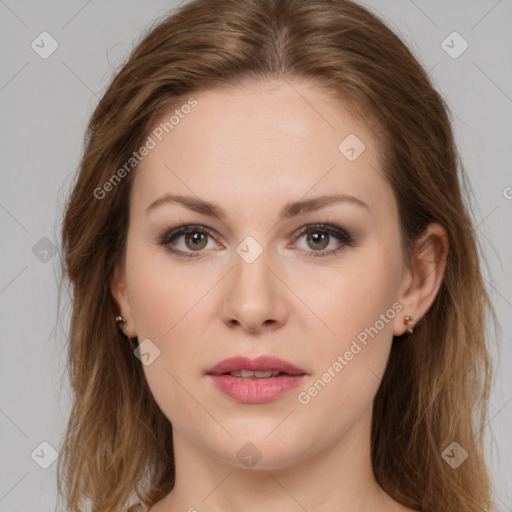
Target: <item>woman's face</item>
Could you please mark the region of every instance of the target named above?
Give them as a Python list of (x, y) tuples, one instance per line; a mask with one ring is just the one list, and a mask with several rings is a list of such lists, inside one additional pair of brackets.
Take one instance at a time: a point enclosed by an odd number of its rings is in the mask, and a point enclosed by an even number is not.
[[(146, 364), (142, 367), (156, 401), (173, 426), (175, 434), (219, 459), (243, 467), (257, 462), (260, 468), (281, 467), (314, 455), (348, 435), (368, 436), (372, 403), (383, 374), (394, 335), (403, 334), (411, 276), (402, 259), (396, 203), (389, 184), (383, 178), (376, 141), (369, 128), (315, 87), (297, 82), (270, 82), (228, 90), (213, 90), (193, 96), (197, 103), (161, 117), (162, 124), (175, 116), (164, 130), (158, 121), (150, 135), (149, 150), (137, 169), (131, 196), (125, 275), (112, 289), (127, 323), (127, 334), (138, 337)], [(209, 374), (220, 361), (239, 356), (252, 360), (217, 370), (244, 369), (261, 356), (277, 357), (299, 369), (300, 375), (260, 376), (213, 376)], [(263, 359), (259, 370), (287, 370)], [(190, 225), (190, 230), (172, 237), (171, 230)], [(171, 201), (170, 195), (187, 199)]]

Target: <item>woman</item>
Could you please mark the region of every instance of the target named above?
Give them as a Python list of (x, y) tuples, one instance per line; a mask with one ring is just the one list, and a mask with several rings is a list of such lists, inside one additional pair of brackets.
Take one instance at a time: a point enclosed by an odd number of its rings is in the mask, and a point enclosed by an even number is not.
[(140, 504), (134, 509), (153, 512), (241, 510), (484, 512), (491, 509), (491, 484), (483, 455), (482, 440), (491, 370), (484, 336), (486, 312), (494, 313), (483, 284), (474, 230), (460, 191), (463, 181), (446, 106), (409, 50), (376, 16), (348, 0), (195, 0), (185, 5), (153, 28), (135, 49), (102, 98), (91, 119), (85, 152), (63, 221), (64, 274), (73, 286), (73, 312), (70, 330), (69, 367), (75, 399), (59, 461), (59, 488), (68, 510), (79, 511), (83, 501), (95, 511), (125, 510), (134, 491)]

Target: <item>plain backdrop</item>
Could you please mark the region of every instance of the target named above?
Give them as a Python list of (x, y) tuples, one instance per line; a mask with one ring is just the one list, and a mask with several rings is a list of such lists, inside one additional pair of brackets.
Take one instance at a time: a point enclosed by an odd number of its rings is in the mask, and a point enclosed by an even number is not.
[[(84, 131), (89, 117), (119, 64), (147, 26), (179, 3), (161, 0), (102, 1), (98, 0), (38, 1), (0, 0), (0, 225), (1, 233), (0, 268), (0, 320), (2, 351), (0, 362), (0, 512), (21, 512), (63, 510), (56, 497), (56, 459), (70, 408), (69, 384), (65, 372), (65, 339), (67, 319), (56, 325), (59, 258), (54, 249), (59, 240), (62, 208), (81, 155)], [(490, 404), (490, 420), (485, 428), (487, 456), (496, 483), (494, 498), (500, 511), (512, 511), (512, 382), (511, 371), (512, 289), (511, 285), (512, 149), (510, 121), (512, 117), (512, 0), (394, 0), (382, 1), (374, 0), (365, 3), (397, 31), (429, 72), (451, 109), (458, 146), (476, 198), (473, 212), (477, 233), (490, 266), (484, 275), (500, 321), (500, 331), (489, 335), (497, 371)], [(57, 44), (55, 52), (43, 58)]]

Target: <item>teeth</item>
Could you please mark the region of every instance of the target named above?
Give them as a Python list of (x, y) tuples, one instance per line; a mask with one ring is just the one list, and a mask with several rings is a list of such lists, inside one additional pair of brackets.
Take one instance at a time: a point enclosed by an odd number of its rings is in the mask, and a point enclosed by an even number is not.
[(241, 370), (233, 371), (229, 373), (231, 376), (245, 378), (249, 378), (253, 377), (260, 378), (269, 378), (278, 376), (281, 372), (276, 370), (258, 371), (253, 371), (242, 369)]

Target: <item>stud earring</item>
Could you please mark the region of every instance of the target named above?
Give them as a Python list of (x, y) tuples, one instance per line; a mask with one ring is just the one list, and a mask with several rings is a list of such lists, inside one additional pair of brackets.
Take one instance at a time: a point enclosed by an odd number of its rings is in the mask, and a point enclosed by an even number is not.
[[(116, 316), (115, 320), (123, 333), (124, 335), (124, 329), (126, 324), (126, 320), (123, 316), (119, 315), (120, 316)], [(125, 335), (128, 339), (131, 345), (134, 349), (137, 349), (137, 343), (134, 341), (138, 338), (132, 338), (129, 336), (125, 334)]]
[(119, 327), (123, 330), (126, 323), (126, 319), (122, 316), (117, 316), (116, 319), (115, 319)]
[(414, 321), (413, 317), (408, 315), (408, 316), (405, 317), (403, 322), (407, 327), (407, 332), (410, 334), (414, 333), (413, 332), (413, 328), (410, 324)]

